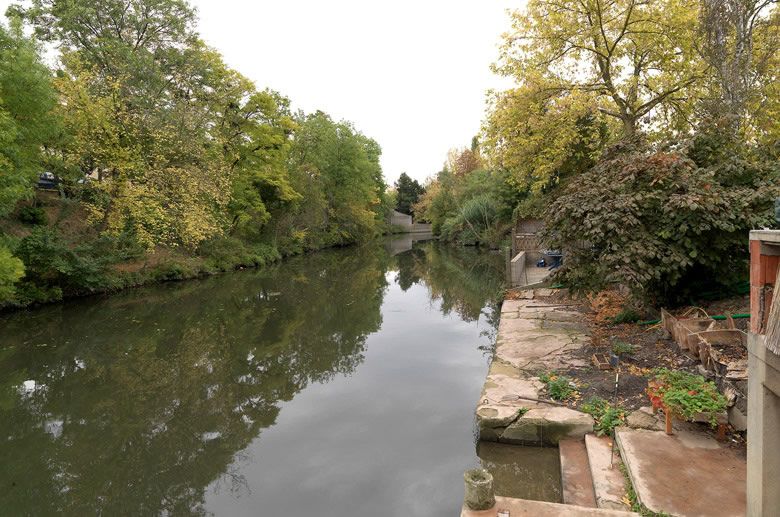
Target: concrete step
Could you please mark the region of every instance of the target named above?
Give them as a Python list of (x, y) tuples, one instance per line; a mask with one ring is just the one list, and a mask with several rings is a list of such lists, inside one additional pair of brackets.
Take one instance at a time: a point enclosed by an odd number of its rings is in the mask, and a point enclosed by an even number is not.
[[(652, 511), (684, 516), (729, 516), (744, 515), (747, 504), (747, 463), (743, 455), (737, 450), (715, 440), (710, 434), (694, 428), (690, 430), (676, 429), (674, 435), (667, 435), (662, 431), (621, 428), (617, 432), (617, 442), (639, 501)], [(776, 507), (770, 515), (780, 515)]]
[(596, 508), (597, 506), (586, 446), (584, 439), (564, 439), (559, 442), (559, 450), (561, 470), (563, 502), (568, 505), (574, 505), (585, 507)]
[(590, 517), (640, 517), (636, 513), (585, 507), (529, 500), (517, 499), (496, 496), (496, 505), (492, 510), (478, 511), (473, 511), (463, 508), (460, 517)]
[(612, 439), (608, 437), (600, 437), (590, 434), (585, 437), (586, 448), (594, 490), (596, 502), (598, 508), (627, 511), (631, 509), (624, 501), (626, 494), (626, 485), (624, 476), (620, 468), (621, 462), (620, 454), (616, 446), (613, 455), (612, 446)]

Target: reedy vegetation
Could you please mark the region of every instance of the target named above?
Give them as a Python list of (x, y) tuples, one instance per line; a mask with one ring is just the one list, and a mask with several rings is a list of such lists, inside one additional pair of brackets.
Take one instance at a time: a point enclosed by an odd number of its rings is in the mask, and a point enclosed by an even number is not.
[[(160, 265), (152, 277), (177, 278), (209, 271), (263, 263), (283, 255), (361, 241), (382, 232), (387, 208), (377, 143), (356, 130), (350, 123), (333, 121), (326, 113), (292, 113), (289, 101), (276, 91), (258, 90), (252, 82), (225, 64), (218, 52), (204, 44), (196, 32), (196, 13), (185, 0), (95, 1), (33, 0), (30, 7), (13, 6), (9, 11), (10, 28), (0, 27), (0, 217), (7, 217), (0, 227), (0, 305), (18, 305), (146, 281), (140, 276), (120, 275), (113, 266), (125, 260), (145, 260), (171, 252), (182, 260)], [(54, 220), (47, 226), (20, 229), (9, 223), (32, 201), (37, 174), (46, 169), (61, 177), (69, 202), (77, 205), (90, 232), (70, 240)], [(42, 63), (38, 41), (57, 46), (60, 60), (53, 71)], [(22, 35), (23, 22), (34, 28), (35, 40)]]

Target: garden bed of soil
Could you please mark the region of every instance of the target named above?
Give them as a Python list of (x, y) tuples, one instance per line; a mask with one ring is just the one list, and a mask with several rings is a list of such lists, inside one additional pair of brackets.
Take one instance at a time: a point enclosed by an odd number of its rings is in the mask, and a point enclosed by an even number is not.
[[(599, 313), (588, 300), (570, 298), (564, 289), (543, 301), (566, 304), (568, 309), (573, 309), (583, 313), (583, 320), (587, 325), (591, 340), (589, 344), (576, 352), (577, 357), (590, 367), (577, 367), (556, 372), (572, 379), (580, 393), (566, 404), (577, 409), (591, 398), (598, 397), (622, 407), (627, 415), (641, 407), (651, 405), (645, 391), (655, 368), (665, 368), (685, 371), (696, 374), (704, 374), (699, 360), (666, 336), (660, 325), (640, 325), (635, 323), (613, 324)], [(599, 353), (608, 356), (617, 341), (632, 345), (632, 352), (621, 355), (617, 396), (615, 396), (616, 369), (600, 369), (593, 363), (592, 356)], [(702, 308), (710, 315), (749, 313), (749, 298), (741, 296), (704, 304)], [(744, 452), (745, 446), (744, 434), (734, 432), (729, 428), (727, 441), (729, 445)], [(685, 423), (690, 427), (715, 434), (707, 425)], [(746, 330), (749, 320), (735, 320), (738, 329)], [(728, 349), (725, 353), (736, 358), (742, 355), (744, 351)], [(681, 317), (689, 308), (685, 307), (671, 311)]]

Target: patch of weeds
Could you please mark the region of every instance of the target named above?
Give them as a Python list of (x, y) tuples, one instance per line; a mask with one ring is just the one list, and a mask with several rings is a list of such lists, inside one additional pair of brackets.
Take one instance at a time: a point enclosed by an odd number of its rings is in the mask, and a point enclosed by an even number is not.
[(621, 461), (619, 464), (620, 469), (625, 481), (626, 491), (626, 496), (631, 506), (631, 511), (638, 513), (643, 517), (673, 517), (669, 514), (664, 512), (654, 512), (639, 502), (638, 498), (632, 483), (626, 466)]
[(612, 321), (616, 324), (634, 323), (639, 321), (641, 319), (641, 315), (633, 309), (625, 308), (614, 317)]
[(544, 372), (539, 377), (542, 382), (546, 384), (547, 392), (551, 399), (561, 402), (572, 398), (579, 393), (572, 379), (563, 375), (559, 375), (554, 372)]
[(45, 211), (41, 207), (31, 206), (25, 206), (19, 210), (18, 219), (25, 224), (34, 225), (46, 225), (48, 221)]
[(594, 418), (595, 422), (594, 430), (597, 436), (613, 436), (615, 428), (623, 424), (625, 420), (625, 412), (623, 408), (611, 405), (608, 401), (598, 397), (595, 397), (590, 399), (581, 406), (580, 410), (590, 415)]
[(726, 398), (719, 393), (715, 384), (701, 376), (682, 371), (661, 368), (654, 370), (655, 376), (647, 390), (652, 399), (658, 399), (669, 409), (687, 420), (691, 420), (701, 413), (709, 415), (711, 427), (717, 427), (717, 415), (725, 410), (727, 406)]
[(612, 346), (612, 350), (614, 354), (620, 356), (633, 354), (635, 349), (632, 344), (621, 341), (616, 341)]

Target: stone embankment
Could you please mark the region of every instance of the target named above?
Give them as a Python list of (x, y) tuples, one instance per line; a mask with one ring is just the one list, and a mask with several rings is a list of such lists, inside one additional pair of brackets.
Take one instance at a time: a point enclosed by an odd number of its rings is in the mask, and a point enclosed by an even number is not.
[(571, 368), (588, 366), (573, 353), (587, 345), (589, 340), (583, 315), (570, 304), (556, 302), (552, 297), (555, 291), (548, 289), (523, 290), (520, 300), (506, 300), (503, 304), (494, 357), (485, 383), (477, 410), (479, 440), (519, 444), (532, 444), (557, 445), (560, 440), (567, 438), (581, 438), (593, 430), (593, 419), (587, 414), (549, 402), (540, 402), (548, 397), (542, 393), (544, 386), (538, 377), (545, 372), (567, 370)]

